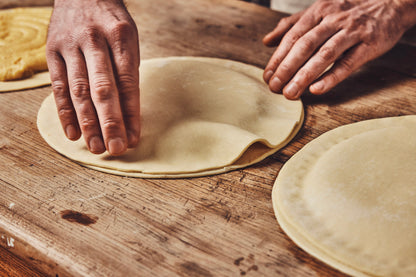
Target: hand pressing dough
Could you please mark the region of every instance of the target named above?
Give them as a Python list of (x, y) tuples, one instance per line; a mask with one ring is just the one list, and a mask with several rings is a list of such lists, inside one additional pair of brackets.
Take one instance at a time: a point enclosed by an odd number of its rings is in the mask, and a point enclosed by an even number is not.
[(0, 10), (0, 91), (9, 91), (35, 87), (51, 83), (47, 73), (34, 74), (43, 71), (47, 71), (47, 67), (45, 53), (47, 30), (52, 10), (51, 8), (15, 8), (17, 9)]
[(275, 213), (281, 227), (301, 248), (339, 270), (354, 276), (416, 276), (416, 116), (404, 116), (365, 121), (340, 127), (324, 134), (309, 143), (289, 160), (282, 168), (274, 185), (272, 196)]
[(274, 153), (288, 143), (300, 129), (303, 118), (303, 109), (300, 101), (288, 101), (281, 95), (271, 93), (262, 80), (262, 70), (253, 66), (221, 59), (185, 57), (170, 57), (142, 61), (140, 70), (141, 112), (142, 129), (140, 142), (137, 148), (128, 150), (126, 154), (116, 157), (110, 156), (106, 153), (99, 155), (90, 154), (83, 140), (72, 142), (66, 139), (59, 122), (53, 98), (49, 96), (41, 106), (38, 116), (38, 127), (41, 134), (48, 144), (62, 154), (82, 164), (98, 170), (121, 175), (139, 177), (183, 177), (200, 176), (219, 173), (247, 166), (257, 162)]

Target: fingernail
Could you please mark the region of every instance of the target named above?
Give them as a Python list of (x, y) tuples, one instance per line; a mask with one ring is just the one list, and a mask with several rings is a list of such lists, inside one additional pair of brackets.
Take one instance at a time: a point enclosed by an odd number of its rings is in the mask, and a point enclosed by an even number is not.
[(76, 129), (75, 126), (70, 124), (71, 125), (67, 125), (66, 129), (65, 127), (65, 132), (67, 137), (72, 140), (76, 139), (78, 134)]
[(100, 153), (104, 152), (105, 149), (104, 144), (101, 138), (102, 137), (97, 136), (93, 136), (89, 141), (89, 148), (92, 153)]
[(277, 92), (279, 92), (281, 88), (282, 84), (281, 80), (276, 76), (272, 78), (269, 84), (269, 88), (270, 87), (272, 91)]
[(285, 95), (291, 98), (296, 98), (298, 93), (299, 93), (299, 88), (297, 84), (293, 82), (291, 83), (290, 83), (285, 87), (284, 92)]
[(269, 70), (265, 72), (264, 77), (265, 81), (268, 82), (274, 73), (272, 70)]
[(112, 138), (108, 143), (108, 150), (110, 154), (115, 155), (123, 153), (126, 149), (126, 148), (125, 144), (121, 138)]

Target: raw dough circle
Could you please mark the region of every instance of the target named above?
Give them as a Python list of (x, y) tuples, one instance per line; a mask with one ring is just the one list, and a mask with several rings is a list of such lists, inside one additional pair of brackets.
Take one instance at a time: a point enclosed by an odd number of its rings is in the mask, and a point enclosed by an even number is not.
[(34, 88), (48, 85), (51, 83), (50, 78), (49, 71), (38, 73), (37, 73), (28, 78), (19, 80), (8, 81), (4, 82), (0, 82), (0, 92), (5, 92), (21, 90)]
[(142, 61), (140, 70), (141, 112), (142, 129), (140, 142), (137, 148), (129, 150), (122, 156), (112, 157), (107, 154), (95, 155), (88, 151), (83, 140), (72, 142), (66, 139), (61, 128), (52, 95), (48, 97), (41, 106), (38, 116), (38, 129), (47, 143), (60, 153), (84, 165), (102, 171), (127, 176), (154, 178), (203, 176), (220, 173), (250, 165), (257, 162), (274, 153), (288, 143), (300, 129), (303, 119), (303, 109), (301, 101), (289, 101), (281, 95), (271, 93), (262, 80), (262, 70), (256, 67), (233, 61), (210, 58), (184, 57), (169, 57)]
[(342, 271), (355, 276), (416, 276), (416, 139), (416, 116), (405, 116), (364, 121), (340, 127), (326, 133), (309, 143), (297, 153), (283, 166), (274, 185), (272, 195), (274, 210), (279, 223), (288, 236), (303, 249), (332, 266)]

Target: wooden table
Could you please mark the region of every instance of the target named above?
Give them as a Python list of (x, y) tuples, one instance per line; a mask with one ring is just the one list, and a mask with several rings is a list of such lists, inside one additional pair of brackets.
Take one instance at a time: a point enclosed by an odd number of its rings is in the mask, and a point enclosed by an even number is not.
[[(23, 276), (40, 276), (44, 273), (53, 276), (216, 276), (345, 276), (299, 249), (281, 230), (274, 216), (271, 200), (271, 192), (274, 181), (282, 165), (305, 144), (323, 133), (341, 125), (367, 119), (416, 113), (416, 49), (409, 35), (407, 43), (400, 43), (386, 55), (364, 67), (324, 97), (306, 96), (302, 99), (305, 105), (306, 118), (304, 126), (294, 141), (281, 151), (254, 166), (224, 174), (202, 178), (163, 180), (140, 179), (114, 176), (85, 168), (59, 155), (44, 142), (37, 131), (36, 116), (40, 103), (51, 91), (50, 87), (0, 94), (0, 275)], [(183, 0), (138, 0), (129, 2), (129, 8), (139, 27), (142, 59), (164, 56), (183, 55), (207, 56), (231, 59), (264, 67), (273, 51), (262, 46), (261, 39), (283, 15), (259, 6), (238, 1), (200, 0), (189, 1)]]

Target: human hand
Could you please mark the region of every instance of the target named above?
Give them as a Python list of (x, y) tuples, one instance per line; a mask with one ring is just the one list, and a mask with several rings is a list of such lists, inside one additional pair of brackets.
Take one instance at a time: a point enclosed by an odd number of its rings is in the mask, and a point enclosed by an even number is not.
[(96, 0), (56, 0), (49, 28), (47, 44), (47, 60), (52, 82), (52, 87), (61, 123), (67, 137), (72, 140), (78, 140), (82, 134), (90, 151), (97, 154), (107, 151), (112, 155), (119, 155), (126, 151), (128, 147), (134, 147), (138, 143), (140, 131), (139, 67), (139, 49), (137, 28), (121, 0), (108, 0), (104, 1)]
[[(309, 86), (309, 91), (314, 94), (324, 94), (347, 77), (365, 63), (385, 53), (395, 45), (406, 30), (416, 23), (416, 0), (319, 0), (306, 10), (280, 20), (275, 29), (264, 37), (263, 42), (266, 46), (278, 46), (265, 69), (263, 78), (273, 92), (279, 92), (283, 90), (283, 94), (289, 99), (298, 99)], [(320, 76), (332, 64), (334, 65), (327, 72)]]

